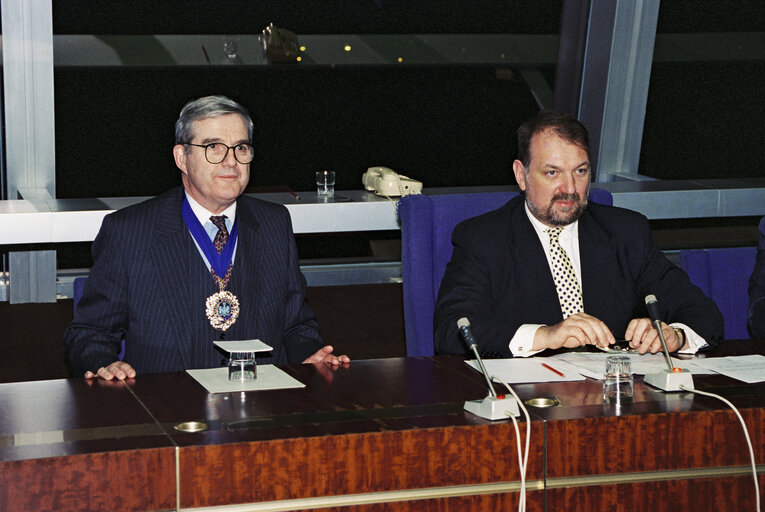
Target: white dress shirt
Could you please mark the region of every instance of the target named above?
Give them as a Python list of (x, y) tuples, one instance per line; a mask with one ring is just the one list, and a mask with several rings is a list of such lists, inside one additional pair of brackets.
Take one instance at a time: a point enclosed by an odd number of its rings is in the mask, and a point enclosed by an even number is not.
[[(568, 256), (580, 285), (583, 296), (585, 292), (581, 277), (581, 264), (578, 234), (578, 220), (564, 227), (559, 238), (559, 243)], [(543, 351), (532, 349), (534, 337), (537, 330), (544, 325), (540, 324), (523, 324), (518, 329), (508, 345), (514, 357), (528, 357)], [(544, 250), (549, 267), (551, 267), (551, 256), (549, 235), (546, 231), (548, 227), (534, 217), (527, 204), (523, 204), (525, 211), (537, 235)], [(672, 323), (671, 326), (683, 329), (690, 347), (679, 352), (683, 353), (692, 354), (707, 345), (706, 341), (685, 324), (677, 323)]]
[[(236, 202), (235, 202), (219, 214), (215, 214), (207, 210), (192, 198), (187, 191), (184, 191), (192, 211), (197, 218), (212, 241), (213, 241), (219, 229), (211, 222), (210, 217), (216, 215), (226, 215), (225, 221), (227, 229), (230, 233), (235, 219), (236, 211)], [(198, 244), (195, 239), (194, 242), (207, 267), (209, 272), (211, 269), (211, 265)], [(238, 237), (232, 255), (232, 259), (231, 263), (233, 264), (236, 254), (236, 250), (238, 246)]]

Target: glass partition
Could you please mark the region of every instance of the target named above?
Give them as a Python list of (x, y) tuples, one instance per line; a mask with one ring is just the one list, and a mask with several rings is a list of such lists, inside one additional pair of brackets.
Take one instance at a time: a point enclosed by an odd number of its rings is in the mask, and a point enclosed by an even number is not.
[[(171, 157), (173, 122), (186, 100), (215, 92), (227, 95), (249, 107), (254, 115), (256, 156), (250, 187), (288, 187), (297, 191), (312, 189), (314, 171), (326, 169), (337, 171), (337, 189), (359, 189), (365, 168), (382, 165), (424, 182), (426, 186), (511, 184), (515, 127), (539, 109), (527, 78), (530, 71), (544, 78), (542, 87), (552, 88), (557, 52), (561, 2), (500, 2), (484, 0), (467, 5), (455, 1), (392, 2), (383, 0), (371, 1), (298, 2), (192, 1), (181, 4), (158, 2), (103, 2), (94, 10), (91, 2), (66, 0), (53, 2), (56, 110), (56, 177), (58, 198), (156, 195), (180, 182)], [(260, 33), (270, 23), (295, 33), (302, 49), (301, 62), (277, 63), (265, 58)]]
[(765, 80), (765, 9), (761, 0), (743, 0), (732, 2), (721, 0), (663, 0), (660, 5), (656, 41), (640, 160), (640, 173), (654, 178), (667, 179), (755, 178), (765, 176), (762, 166), (756, 164), (762, 160), (762, 142), (765, 138), (765, 123), (760, 119), (765, 106), (762, 84)]

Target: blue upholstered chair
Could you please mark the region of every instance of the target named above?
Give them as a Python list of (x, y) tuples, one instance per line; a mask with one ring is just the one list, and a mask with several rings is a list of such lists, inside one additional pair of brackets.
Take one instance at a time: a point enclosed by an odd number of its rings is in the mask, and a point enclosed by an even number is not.
[(76, 277), (73, 282), (73, 295), (74, 309), (76, 312), (77, 305), (82, 295), (84, 287), (85, 282), (87, 278), (85, 277)]
[[(398, 211), (401, 220), (402, 242), (402, 268), (405, 330), (408, 357), (434, 355), (433, 320), (435, 304), (441, 281), (452, 253), (451, 236), (454, 227), (462, 221), (500, 207), (519, 192), (490, 192), (479, 193), (436, 195), (415, 195), (403, 197), (399, 204)], [(589, 199), (596, 203), (613, 205), (613, 198), (607, 190), (592, 188)]]
[(680, 251), (679, 255), (680, 265), (686, 272), (693, 283), (717, 304), (724, 318), (725, 328), (724, 335), (726, 339), (746, 339), (750, 337), (747, 326), (748, 300), (748, 282), (755, 265), (757, 249), (753, 247), (743, 247), (739, 248), (724, 248)]
[[(77, 305), (82, 295), (84, 288), (85, 283), (87, 279), (86, 277), (76, 277), (73, 282), (73, 303), (74, 309), (76, 312)], [(119, 359), (122, 360), (124, 356), (125, 350), (125, 342), (123, 338), (122, 343), (122, 347), (119, 355)]]

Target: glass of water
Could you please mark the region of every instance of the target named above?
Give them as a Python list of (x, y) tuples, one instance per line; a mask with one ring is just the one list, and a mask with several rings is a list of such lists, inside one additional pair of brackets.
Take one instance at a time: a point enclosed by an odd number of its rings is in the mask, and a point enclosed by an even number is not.
[(230, 381), (238, 381), (242, 382), (255, 380), (257, 376), (256, 370), (255, 357), (254, 352), (231, 352), (228, 367), (228, 377)]
[(330, 198), (334, 196), (334, 191), (336, 176), (335, 171), (325, 171), (315, 172), (317, 191), (318, 198)]
[(633, 377), (631, 369), (631, 361), (629, 357), (620, 355), (616, 356), (609, 356), (606, 358), (605, 373), (605, 378), (603, 386), (603, 397), (605, 401), (619, 401), (623, 398), (631, 398), (633, 395)]

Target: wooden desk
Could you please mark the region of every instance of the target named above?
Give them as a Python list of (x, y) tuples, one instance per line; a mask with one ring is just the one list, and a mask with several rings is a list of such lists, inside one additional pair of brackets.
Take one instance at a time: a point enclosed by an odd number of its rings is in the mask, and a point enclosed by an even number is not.
[[(307, 385), (304, 389), (211, 395), (185, 373), (142, 375), (126, 384), (77, 379), (0, 385), (0, 510), (162, 510), (253, 503), (247, 510), (334, 510), (341, 511), (406, 510), (511, 510), (517, 508), (519, 476), (514, 428), (510, 421), (489, 422), (462, 411), (464, 401), (486, 395), (482, 378), (457, 357), (357, 361), (334, 372), (303, 365), (285, 369)], [(687, 510), (754, 509), (753, 479), (747, 472), (749, 461), (738, 420), (720, 401), (704, 397), (654, 392), (637, 379), (634, 401), (618, 410), (603, 404), (600, 382), (514, 385), (521, 398), (556, 397), (560, 406), (533, 410), (527, 481), (527, 510)], [(765, 460), (765, 384), (744, 385), (720, 376), (695, 376), (696, 387), (721, 393), (740, 407), (749, 428), (758, 462)], [(196, 433), (180, 433), (173, 426), (189, 420), (204, 421), (211, 429)], [(765, 344), (729, 341), (725, 350), (764, 351)]]
[[(620, 408), (603, 403), (599, 388), (589, 381), (568, 387), (558, 408), (538, 411), (536, 415), (545, 419), (547, 440), (546, 481), (547, 510), (639, 511), (680, 510), (716, 511), (725, 510), (755, 510), (755, 495), (750, 458), (741, 426), (734, 413), (718, 399), (689, 393), (664, 393), (644, 384), (641, 377), (636, 377), (634, 401)], [(720, 394), (729, 400), (740, 410), (748, 429), (755, 452), (761, 491), (765, 489), (765, 383), (749, 385), (718, 375), (698, 375), (693, 377), (696, 389)], [(764, 351), (764, 342), (730, 342), (716, 351), (714, 355), (739, 355)]]

